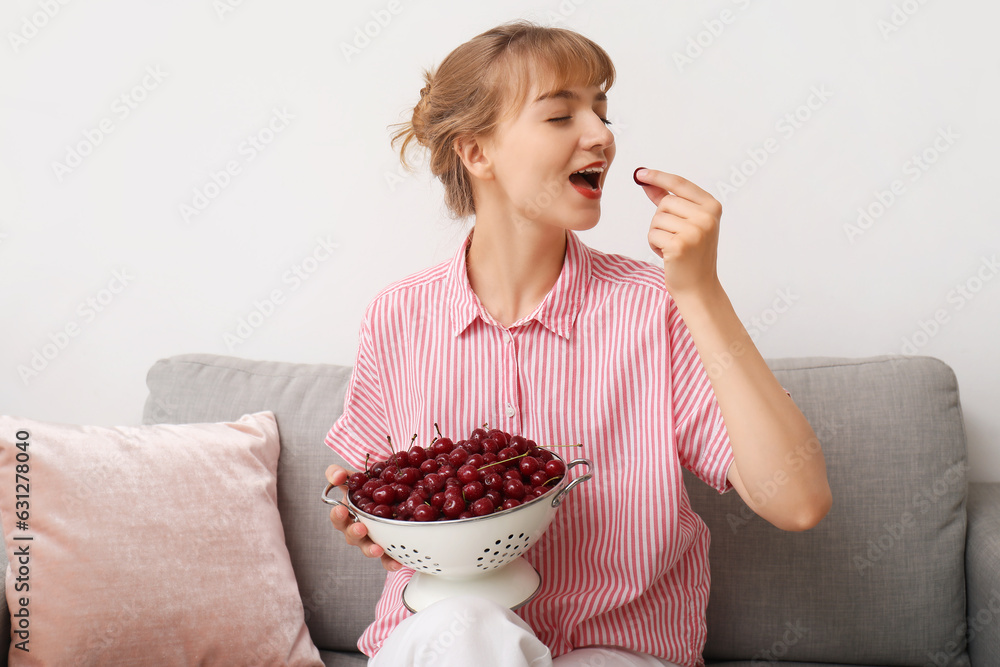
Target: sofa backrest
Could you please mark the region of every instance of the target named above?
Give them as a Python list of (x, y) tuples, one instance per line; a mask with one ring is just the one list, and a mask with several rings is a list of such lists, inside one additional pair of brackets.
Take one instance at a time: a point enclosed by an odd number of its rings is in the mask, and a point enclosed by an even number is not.
[[(955, 374), (941, 361), (918, 357), (881, 357), (868, 359), (775, 359), (768, 363), (813, 426), (821, 443), (834, 496), (834, 508), (816, 528), (800, 533), (780, 531), (750, 512), (735, 491), (721, 496), (685, 472), (691, 503), (712, 530), (712, 586), (708, 614), (707, 659), (788, 660), (897, 665), (967, 664), (964, 651), (949, 649), (963, 638), (965, 606), (966, 451)], [(264, 409), (275, 412), (283, 444), (278, 473), (279, 506), (313, 641), (323, 650), (354, 650), (358, 636), (371, 620), (385, 576), (380, 564), (347, 547), (329, 524), (329, 507), (320, 501), (326, 466), (340, 459), (322, 443), (327, 431), (341, 413), (351, 367), (257, 361), (214, 355), (182, 355), (159, 361), (149, 371), (144, 423), (222, 421)], [(802, 443), (801, 458), (815, 451), (814, 443)]]
[(286, 541), (303, 602), (305, 616), (313, 641), (322, 650), (355, 651), (358, 637), (374, 617), (374, 610), (386, 573), (378, 561), (366, 558), (355, 548), (349, 548), (334, 530), (329, 519), (330, 506), (320, 500), (326, 484), (325, 469), (332, 463), (345, 463), (324, 444), (324, 436), (341, 413), (351, 368), (333, 365), (256, 361), (218, 355), (190, 354), (160, 360), (146, 374), (149, 393), (144, 407), (143, 424), (213, 422), (235, 419), (244, 414), (270, 409), (276, 416), (281, 442), (277, 481), (278, 505), (282, 518)]
[[(964, 644), (966, 604), (965, 559), (967, 470), (965, 434), (955, 375), (946, 364), (928, 357), (882, 357), (866, 359), (777, 359), (768, 364), (810, 422), (820, 441), (834, 498), (832, 510), (814, 529), (802, 532), (783, 532), (751, 512), (735, 492), (720, 495), (685, 471), (691, 504), (711, 529), (711, 585), (705, 658), (812, 661), (876, 665), (968, 665)], [(807, 443), (788, 463), (791, 471), (815, 450), (814, 443)]]

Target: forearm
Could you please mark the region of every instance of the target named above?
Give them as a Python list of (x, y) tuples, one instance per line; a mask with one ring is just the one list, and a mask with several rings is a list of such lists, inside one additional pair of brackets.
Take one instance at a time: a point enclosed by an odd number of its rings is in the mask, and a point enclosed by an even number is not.
[(824, 457), (813, 430), (794, 402), (788, 397), (752, 341), (721, 285), (696, 293), (673, 296), (707, 371), (729, 434), (737, 475), (729, 475), (737, 491), (752, 510), (776, 526), (788, 530), (802, 530), (816, 524), (828, 511), (831, 501)]

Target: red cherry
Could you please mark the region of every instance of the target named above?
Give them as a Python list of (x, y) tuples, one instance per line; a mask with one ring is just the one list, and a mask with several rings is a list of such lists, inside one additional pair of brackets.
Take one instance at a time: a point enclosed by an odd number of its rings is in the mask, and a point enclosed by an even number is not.
[(539, 469), (540, 463), (538, 459), (532, 456), (525, 456), (519, 460), (519, 466), (520, 472), (524, 475), (530, 476)]
[(482, 441), (482, 451), (484, 455), (489, 454), (496, 454), (503, 446), (501, 442), (493, 438), (488, 438)]
[(456, 468), (462, 465), (469, 456), (469, 452), (463, 448), (459, 447), (455, 447), (448, 456), (450, 464)]
[(470, 436), (470, 440), (474, 438), (480, 440), (485, 440), (488, 436), (488, 431), (485, 429), (480, 427), (473, 430)]
[(508, 443), (508, 434), (500, 429), (492, 429), (488, 431), (488, 437), (498, 440), (502, 446), (506, 446)]
[(520, 505), (521, 501), (517, 499), (513, 498), (509, 498), (503, 502), (502, 506), (501, 506), (503, 510), (511, 509)]
[(498, 452), (498, 459), (501, 461), (507, 461), (514, 458), (518, 456), (518, 452), (513, 448), (509, 447), (505, 447)]
[(371, 498), (374, 491), (383, 485), (379, 479), (371, 479), (365, 483), (359, 491), (359, 494), (363, 497)]
[(393, 516), (393, 510), (389, 505), (385, 504), (378, 504), (372, 509), (371, 513), (375, 516), (386, 519), (391, 519)]
[(550, 478), (561, 477), (565, 472), (565, 466), (561, 461), (554, 459), (546, 462), (544, 469)]
[(441, 509), (443, 514), (449, 519), (457, 519), (462, 513), (466, 511), (466, 502), (460, 497), (453, 497), (445, 500), (444, 504)]
[(439, 473), (430, 473), (425, 476), (423, 481), (428, 490), (433, 494), (443, 489), (446, 480)]
[(472, 504), (471, 509), (472, 513), (476, 516), (484, 516), (490, 514), (494, 511), (494, 503), (489, 498), (485, 497), (477, 500)]
[(447, 499), (446, 494), (439, 492), (430, 497), (430, 503), (431, 505), (437, 508), (442, 508)]
[(440, 466), (440, 463), (434, 459), (427, 459), (420, 464), (419, 469), (422, 474), (426, 475), (437, 471)]
[(438, 517), (438, 510), (431, 505), (421, 504), (413, 512), (413, 519), (416, 521), (435, 521)]
[(511, 479), (521, 480), (521, 472), (516, 468), (510, 468), (505, 470), (502, 477), (506, 480)]
[(483, 476), (483, 483), (488, 489), (499, 490), (503, 488), (504, 479), (501, 475), (495, 472), (491, 472)]
[(395, 481), (396, 475), (398, 472), (398, 467), (394, 465), (390, 465), (385, 467), (379, 477), (383, 482), (387, 482), (391, 483)]
[(412, 486), (423, 477), (417, 467), (406, 467), (399, 471), (396, 476), (396, 482)]
[(482, 447), (481, 440), (477, 439), (472, 440), (468, 440), (460, 441), (459, 445), (460, 444), (472, 455), (481, 453)]
[(476, 466), (469, 464), (461, 466), (458, 470), (456, 476), (464, 485), (479, 480), (481, 475)]
[(467, 484), (462, 487), (462, 493), (466, 501), (474, 501), (484, 497), (486, 490), (482, 482), (474, 481)]
[(445, 489), (452, 488), (452, 487), (459, 488), (464, 485), (457, 477), (453, 476), (445, 479)]
[(504, 492), (507, 497), (519, 500), (525, 498), (525, 488), (523, 483), (518, 479), (508, 479), (505, 483), (503, 489)]
[(446, 479), (455, 475), (456, 471), (455, 467), (450, 464), (444, 464), (438, 469), (437, 474)]
[(407, 461), (409, 466), (416, 467), (428, 459), (427, 451), (422, 447), (418, 446), (414, 446), (407, 452)]
[(544, 470), (538, 470), (530, 475), (530, 483), (534, 486), (539, 486), (544, 484), (548, 480), (548, 476)]
[(510, 438), (508, 445), (517, 450), (518, 454), (522, 454), (528, 451), (528, 443), (527, 439), (519, 435), (515, 435)]
[(451, 452), (454, 445), (453, 441), (446, 437), (442, 437), (435, 440), (431, 447), (430, 447), (432, 454), (436, 455), (447, 454)]
[(372, 495), (372, 499), (378, 504), (389, 505), (395, 501), (395, 492), (392, 486), (387, 484), (388, 485), (383, 485), (376, 489)]
[(480, 454), (473, 454), (465, 461), (466, 465), (470, 465), (476, 468), (479, 468), (485, 464), (484, 456)]
[(483, 498), (489, 499), (492, 503), (494, 507), (501, 505), (503, 500), (501, 492), (494, 490), (488, 490)]
[(362, 472), (356, 472), (348, 477), (347, 484), (349, 492), (355, 492), (361, 488), (368, 480), (368, 478), (366, 474)]
[(379, 478), (382, 472), (388, 464), (384, 460), (376, 463), (371, 467), (370, 472), (370, 477), (375, 478)]

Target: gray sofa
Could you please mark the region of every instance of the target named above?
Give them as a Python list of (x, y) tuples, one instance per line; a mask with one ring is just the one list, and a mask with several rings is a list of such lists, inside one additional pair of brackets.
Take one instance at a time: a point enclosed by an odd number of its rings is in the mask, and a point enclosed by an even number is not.
[[(834, 508), (816, 528), (802, 533), (782, 532), (750, 512), (735, 492), (719, 495), (689, 474), (686, 480), (692, 504), (711, 529), (712, 590), (708, 611), (707, 664), (734, 666), (762, 665), (947, 665), (1000, 666), (1000, 484), (969, 484), (964, 427), (955, 375), (946, 364), (928, 357), (879, 357), (862, 359), (812, 358), (770, 360), (772, 369), (811, 422), (821, 442), (834, 495)], [(320, 501), (326, 466), (339, 460), (323, 443), (324, 434), (341, 412), (350, 367), (269, 362), (211, 355), (182, 355), (159, 361), (148, 371), (144, 423), (223, 421), (263, 409), (275, 412), (283, 442), (278, 473), (279, 506), (309, 628), (326, 665), (365, 665), (354, 643), (371, 618), (384, 576), (380, 564), (347, 547), (329, 524), (328, 506)], [(0, 636), (9, 641), (9, 614), (4, 606)], [(812, 448), (805, 442), (799, 456), (809, 456)]]

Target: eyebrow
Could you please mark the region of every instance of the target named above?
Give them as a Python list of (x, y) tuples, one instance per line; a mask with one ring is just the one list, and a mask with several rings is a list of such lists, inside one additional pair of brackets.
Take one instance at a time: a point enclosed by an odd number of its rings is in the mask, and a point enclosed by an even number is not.
[[(553, 91), (543, 94), (534, 100), (534, 103), (538, 103), (548, 99), (561, 99), (578, 100), (579, 96), (574, 91), (563, 89), (555, 91)], [(600, 102), (604, 102), (608, 100), (606, 93), (600, 92), (595, 97), (595, 101)]]

